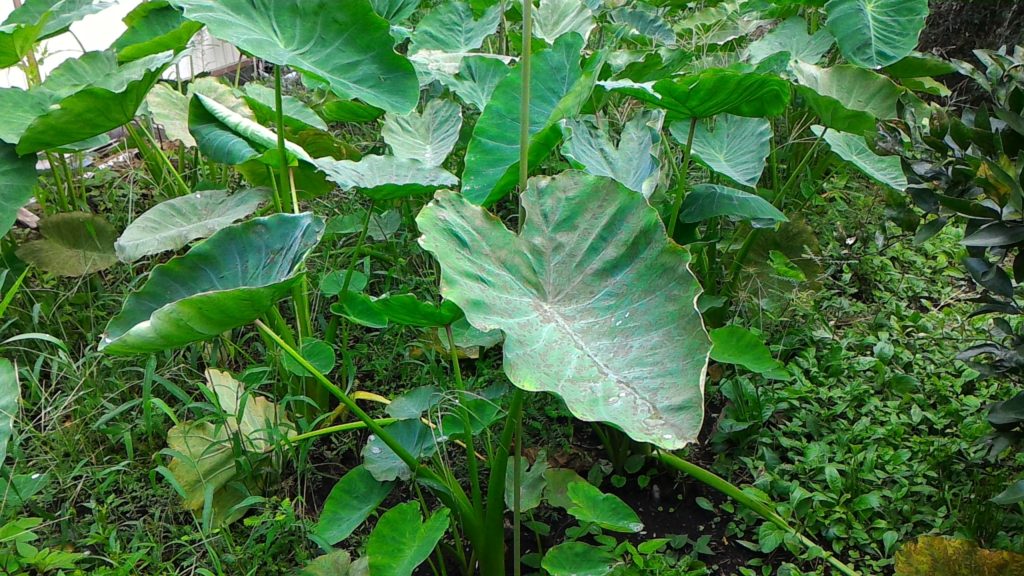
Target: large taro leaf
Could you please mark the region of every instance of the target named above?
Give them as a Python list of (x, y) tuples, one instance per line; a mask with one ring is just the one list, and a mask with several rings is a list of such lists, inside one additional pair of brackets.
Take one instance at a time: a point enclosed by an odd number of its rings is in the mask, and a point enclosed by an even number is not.
[(457, 1), (449, 1), (436, 6), (426, 13), (417, 25), (411, 36), (411, 51), (428, 50), (438, 50), (450, 53), (466, 53), (480, 48), (487, 37), (495, 32), (500, 22), (501, 12), (498, 4), (489, 7), (479, 19), (474, 19), (470, 6), (465, 3)]
[(824, 139), (835, 153), (843, 159), (857, 167), (861, 172), (876, 181), (900, 191), (905, 191), (908, 185), (907, 179), (899, 156), (882, 156), (877, 154), (869, 148), (863, 136), (832, 131), (826, 131), (822, 126), (812, 126), (812, 130), (815, 134), (820, 136), (824, 133)]
[[(695, 158), (713, 171), (748, 187), (754, 187), (760, 179), (766, 165), (766, 160), (770, 153), (772, 131), (771, 124), (767, 119), (742, 117), (724, 114), (714, 120), (713, 126), (708, 122), (698, 122), (692, 143), (692, 151)], [(690, 122), (674, 122), (670, 127), (670, 132), (677, 141), (684, 143), (688, 140)]]
[[(521, 63), (497, 85), (492, 99), (487, 105), (476, 124), (466, 155), (462, 191), (466, 198), (478, 205), (489, 205), (501, 198), (515, 186), (520, 152), (516, 136), (520, 130), (520, 101), (522, 78)], [(582, 38), (576, 34), (567, 34), (558, 39), (552, 47), (535, 53), (531, 71), (531, 94), (529, 126), (529, 165), (534, 166), (545, 158), (556, 146), (560, 137), (559, 120), (574, 113), (590, 93), (592, 79), (591, 70), (583, 71), (580, 67), (580, 55), (583, 44)]]
[(656, 211), (638, 194), (609, 179), (568, 172), (554, 178), (536, 178), (521, 199), (527, 218), (519, 236), (508, 230), (497, 219), (458, 194), (441, 191), (417, 218), (423, 247), (433, 253), (442, 266), (442, 293), (465, 311), (468, 321), (480, 330), (500, 329), (505, 333), (504, 368), (512, 383), (526, 390), (559, 393), (572, 413), (584, 421), (605, 421), (619, 427), (637, 441), (650, 442), (667, 449), (678, 449), (695, 440), (703, 418), (703, 384), (710, 344), (694, 302), (701, 289), (688, 269), (689, 253), (669, 240)]
[(696, 223), (715, 217), (723, 216), (738, 220), (769, 220), (773, 222), (784, 222), (788, 221), (784, 214), (760, 196), (720, 185), (702, 184), (697, 186), (684, 198), (679, 217), (680, 221), (686, 223)]
[(452, 101), (437, 99), (427, 103), (422, 113), (415, 112), (405, 115), (386, 114), (381, 133), (382, 138), (391, 148), (395, 156), (401, 159), (417, 160), (430, 167), (441, 166), (457, 142), (462, 124), (461, 108)]
[(868, 133), (876, 131), (876, 121), (897, 119), (897, 105), (901, 89), (886, 77), (868, 70), (848, 65), (840, 65), (829, 68), (821, 68), (810, 64), (792, 63), (792, 69), (799, 83), (796, 88), (799, 95), (824, 124), (830, 128), (851, 133)]
[(611, 22), (625, 30), (627, 34), (641, 37), (650, 41), (659, 42), (667, 46), (675, 46), (678, 41), (674, 30), (663, 17), (664, 9), (659, 9), (641, 2), (635, 2), (616, 7), (609, 11), (608, 15)]
[(186, 19), (180, 10), (171, 6), (164, 0), (153, 0), (141, 3), (125, 16), (123, 20), (128, 29), (110, 46), (115, 50), (120, 61), (130, 61), (169, 50), (179, 52), (185, 49), (193, 36), (202, 28), (202, 24)]
[(412, 15), (420, 4), (420, 0), (370, 0), (370, 3), (375, 13), (386, 20), (394, 24), (398, 23)]
[(676, 76), (648, 83), (638, 83), (630, 81), (609, 81), (598, 83), (608, 89), (625, 93), (644, 101), (654, 104), (683, 117), (694, 118), (704, 118), (723, 113), (749, 117), (762, 117), (775, 116), (784, 112), (790, 100), (790, 89), (788, 83), (777, 76), (755, 73), (746, 73), (723, 69), (709, 69), (696, 74)]
[(186, 253), (154, 268), (144, 286), (126, 299), (123, 309), (108, 325), (99, 349), (107, 353), (124, 355), (154, 352), (213, 337), (257, 319), (279, 300), (287, 296), (302, 276), (300, 265), (322, 236), (324, 221), (308, 213), (295, 215), (281, 214), (250, 220), (221, 230)]
[(375, 14), (369, 0), (346, 0), (343, 7), (330, 0), (305, 0), (301, 2), (269, 2), (265, 0), (172, 0), (172, 4), (181, 7), (188, 18), (204, 23), (213, 35), (236, 45), (239, 49), (276, 64), (287, 65), (328, 84), (335, 93), (344, 98), (354, 97), (389, 111), (407, 114), (417, 104), (419, 85), (411, 63), (395, 52), (387, 21)]
[(894, 63), (911, 53), (916, 46), (928, 14), (928, 0), (830, 0), (824, 7), (828, 15), (827, 28), (835, 37), (841, 53), (850, 62), (866, 68), (880, 68)]
[(406, 502), (392, 508), (382, 515), (368, 538), (366, 551), (369, 561), (369, 573), (375, 576), (411, 576), (416, 568), (427, 559), (447, 530), (450, 521), (448, 509), (444, 508), (434, 513), (424, 523), (419, 502)]
[(375, 200), (387, 200), (429, 194), (438, 189), (458, 185), (458, 179), (451, 173), (439, 167), (433, 167), (416, 160), (402, 159), (392, 156), (367, 155), (357, 162), (346, 160), (335, 160), (331, 158), (319, 158), (315, 160), (316, 166), (326, 174), (327, 178), (343, 189), (357, 189), (363, 194)]
[(115, 248), (118, 258), (124, 262), (132, 262), (148, 255), (181, 248), (193, 240), (206, 237), (238, 220), (251, 214), (264, 202), (269, 199), (269, 191), (265, 189), (248, 189), (232, 194), (225, 190), (206, 190), (162, 202), (135, 219), (125, 230), (115, 243)]
[(26, 243), (18, 248), (17, 253), (19, 258), (45, 271), (62, 276), (77, 277), (106, 269), (118, 262), (114, 250), (115, 230), (103, 217), (81, 212), (70, 212), (50, 216), (40, 221), (39, 228), (43, 238)]
[(540, 0), (534, 16), (533, 31), (534, 36), (543, 39), (549, 44), (554, 44), (561, 36), (571, 33), (579, 34), (586, 41), (596, 24), (592, 13), (586, 2), (578, 0)]
[(90, 52), (77, 59), (67, 60), (54, 70), (43, 84), (27, 92), (9, 93), (9, 106), (12, 122), (0, 132), (0, 138), (17, 145), (18, 154), (27, 154), (82, 141), (107, 132), (132, 120), (149, 90), (175, 56), (172, 52), (164, 52), (119, 65), (113, 52)]
[(7, 447), (13, 432), (14, 421), (17, 415), (20, 396), (20, 390), (16, 368), (9, 360), (0, 358), (0, 468), (2, 468), (7, 452)]
[(578, 541), (566, 541), (551, 548), (545, 553), (541, 564), (545, 571), (552, 576), (604, 576), (612, 573), (619, 561), (617, 557), (608, 550)]
[(746, 55), (750, 62), (756, 64), (776, 54), (784, 52), (789, 54), (789, 58), (812, 64), (817, 64), (833, 46), (835, 40), (827, 30), (818, 30), (813, 36), (807, 33), (807, 22), (801, 17), (792, 17), (780, 23), (774, 30), (759, 39), (751, 43), (746, 50)]
[(618, 144), (613, 143), (608, 133), (607, 126), (600, 126), (594, 117), (562, 120), (562, 128), (565, 138), (561, 153), (591, 175), (611, 177), (631, 190), (641, 193), (648, 199), (657, 187), (660, 175), (660, 163), (658, 157), (660, 142), (660, 132), (664, 117), (663, 111), (640, 111), (623, 127)]
[(30, 199), (36, 183), (37, 177), (35, 165), (35, 155), (18, 156), (13, 145), (0, 143), (0, 237), (6, 234), (16, 220), (18, 212)]

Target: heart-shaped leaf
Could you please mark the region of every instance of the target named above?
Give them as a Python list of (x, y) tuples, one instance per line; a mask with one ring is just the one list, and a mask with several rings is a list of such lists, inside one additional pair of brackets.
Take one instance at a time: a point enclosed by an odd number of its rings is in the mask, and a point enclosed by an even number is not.
[(791, 17), (778, 25), (770, 32), (749, 45), (746, 51), (746, 55), (750, 62), (756, 64), (776, 54), (784, 52), (789, 54), (789, 58), (816, 65), (834, 45), (834, 38), (826, 29), (819, 30), (813, 35), (807, 34), (807, 22), (801, 17)]
[(418, 82), (411, 63), (395, 52), (388, 22), (376, 14), (368, 0), (347, 0), (343, 10), (330, 0), (305, 0), (301, 2), (275, 2), (268, 4), (255, 0), (172, 0), (172, 4), (181, 7), (188, 18), (206, 24), (213, 36), (232, 43), (241, 50), (277, 64), (290, 66), (327, 84), (342, 98), (359, 98), (372, 105), (394, 112), (407, 113), (416, 105), (419, 93)]
[[(770, 153), (772, 130), (770, 120), (758, 118), (747, 118), (724, 114), (714, 119), (713, 126), (708, 122), (698, 122), (692, 143), (692, 152), (695, 158), (712, 170), (746, 186), (755, 187), (760, 179), (766, 165), (766, 160)], [(669, 129), (676, 141), (683, 143), (687, 142), (690, 122), (674, 122)]]
[(411, 51), (415, 52), (423, 49), (438, 50), (450, 53), (465, 53), (479, 49), (487, 37), (495, 32), (500, 22), (501, 14), (499, 5), (490, 6), (479, 19), (474, 19), (470, 6), (461, 1), (448, 1), (431, 8), (422, 18), (411, 35)]
[(660, 174), (660, 163), (658, 157), (660, 145), (660, 132), (665, 113), (659, 111), (640, 111), (624, 126), (617, 145), (612, 142), (606, 126), (597, 125), (596, 117), (563, 120), (562, 128), (566, 138), (562, 151), (563, 155), (582, 167), (588, 174), (610, 177), (632, 190), (649, 198), (657, 186)]
[(70, 212), (47, 217), (40, 221), (39, 230), (44, 238), (24, 244), (18, 248), (17, 254), (19, 258), (48, 272), (62, 276), (77, 277), (106, 269), (118, 262), (114, 250), (115, 230), (103, 217), (81, 212)]
[(369, 572), (375, 576), (412, 576), (414, 570), (427, 559), (448, 528), (450, 519), (448, 509), (444, 508), (436, 512), (424, 523), (418, 502), (407, 502), (393, 507), (381, 516), (367, 542), (367, 555), (369, 559)]
[(559, 393), (573, 414), (586, 421), (610, 421), (635, 439), (675, 450), (695, 440), (703, 417), (703, 381), (710, 345), (694, 303), (701, 289), (687, 267), (689, 252), (669, 241), (658, 214), (642, 197), (609, 179), (571, 172), (552, 178), (535, 179), (521, 200), (527, 216), (520, 236), (509, 231), (497, 219), (458, 194), (440, 191), (417, 218), (423, 247), (434, 254), (442, 266), (442, 294), (465, 311), (467, 319), (480, 330), (500, 329), (505, 332), (504, 368), (512, 383), (526, 390)]
[(447, 100), (432, 100), (425, 107), (422, 113), (415, 112), (402, 116), (387, 113), (380, 135), (390, 147), (395, 157), (406, 160), (416, 160), (429, 167), (440, 167), (457, 142), (462, 124), (461, 108), (455, 103)]
[(162, 202), (141, 215), (129, 225), (115, 243), (115, 248), (118, 258), (123, 262), (132, 262), (148, 255), (181, 248), (193, 240), (206, 237), (240, 219), (252, 214), (270, 195), (268, 189), (248, 189), (232, 194), (225, 190), (206, 190)]
[(254, 219), (222, 229), (187, 253), (154, 268), (144, 286), (126, 299), (123, 309), (108, 325), (99, 349), (107, 353), (124, 355), (153, 352), (211, 338), (259, 318), (279, 300), (287, 296), (303, 275), (299, 267), (321, 237), (324, 227), (323, 220), (307, 213), (298, 215), (282, 214)]
[(366, 520), (391, 492), (394, 487), (394, 482), (379, 482), (362, 466), (357, 466), (349, 471), (335, 484), (326, 500), (318, 522), (312, 532), (329, 545), (333, 545), (345, 539)]
[(555, 546), (548, 550), (542, 561), (542, 567), (552, 576), (605, 576), (611, 573), (619, 560), (614, 555), (605, 549), (581, 542), (570, 541)]
[(798, 81), (797, 92), (806, 103), (818, 116), (824, 125), (837, 130), (854, 133), (870, 133), (876, 130), (876, 121), (897, 118), (897, 103), (902, 90), (888, 79), (876, 73), (849, 65), (842, 65), (826, 68), (797, 62), (791, 65)]
[(439, 78), (440, 82), (456, 93), (464, 102), (473, 106), (482, 112), (490, 100), (498, 84), (509, 74), (511, 70), (506, 63), (499, 59), (483, 56), (468, 56), (462, 59), (458, 73), (453, 76), (446, 76)]
[(533, 32), (534, 36), (543, 39), (549, 44), (553, 44), (561, 37), (566, 34), (575, 33), (579, 35), (586, 41), (595, 26), (594, 16), (586, 2), (578, 0), (540, 0), (534, 16)]
[(196, 142), (189, 130), (188, 121), (189, 97), (175, 89), (168, 83), (161, 82), (153, 86), (146, 98), (145, 102), (154, 123), (162, 128), (166, 137), (171, 140), (176, 140), (189, 147), (196, 147)]
[(909, 186), (899, 156), (880, 156), (869, 148), (863, 136), (832, 131), (826, 131), (822, 126), (812, 126), (812, 131), (817, 135), (821, 135), (824, 131), (824, 138), (830, 147), (838, 156), (854, 165), (866, 175), (878, 182), (903, 192)]
[(582, 523), (593, 523), (605, 529), (618, 532), (635, 533), (643, 530), (643, 525), (635, 511), (617, 496), (610, 494), (605, 494), (588, 482), (576, 482), (568, 485), (568, 495), (573, 504), (567, 509), (570, 514)]
[(825, 7), (828, 16), (827, 27), (835, 38), (844, 57), (850, 62), (863, 67), (876, 69), (893, 64), (911, 53), (916, 46), (929, 12), (927, 0), (829, 0)]

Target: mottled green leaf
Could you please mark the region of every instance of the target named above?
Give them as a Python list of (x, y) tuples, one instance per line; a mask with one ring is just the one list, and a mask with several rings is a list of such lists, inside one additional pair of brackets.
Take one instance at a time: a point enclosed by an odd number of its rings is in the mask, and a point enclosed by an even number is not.
[(822, 123), (830, 128), (853, 133), (864, 133), (875, 132), (877, 120), (897, 119), (897, 105), (901, 89), (888, 79), (871, 71), (847, 65), (824, 68), (798, 62), (791, 65), (798, 81), (797, 92), (805, 102), (818, 116)]
[(657, 186), (660, 175), (660, 163), (658, 157), (660, 145), (660, 132), (665, 113), (658, 111), (639, 111), (623, 128), (618, 143), (613, 143), (606, 125), (599, 124), (595, 117), (562, 120), (562, 128), (566, 138), (562, 148), (562, 154), (583, 168), (589, 174), (609, 177), (649, 199)]
[(720, 185), (702, 184), (694, 187), (685, 197), (678, 220), (685, 223), (701, 222), (714, 217), (724, 216), (739, 220), (751, 220), (764, 219), (779, 222), (787, 222), (786, 216), (765, 199), (757, 195)]
[(367, 155), (357, 162), (346, 160), (336, 160), (329, 158), (317, 158), (314, 164), (325, 173), (329, 179), (343, 189), (356, 189), (361, 193), (375, 200), (388, 200), (429, 194), (441, 188), (456, 186), (459, 180), (451, 173), (441, 168), (429, 166), (419, 161), (388, 156)]
[(459, 71), (455, 76), (440, 78), (441, 83), (451, 89), (466, 103), (472, 105), (481, 111), (485, 109), (497, 86), (510, 72), (509, 66), (500, 59), (484, 56), (468, 56), (462, 59)]
[(196, 147), (196, 142), (189, 130), (189, 97), (175, 89), (168, 83), (157, 83), (150, 91), (146, 97), (146, 104), (154, 123), (162, 128), (167, 139), (178, 141), (189, 147)]
[(499, 5), (490, 6), (479, 19), (474, 19), (472, 11), (466, 3), (458, 1), (449, 1), (436, 6), (426, 13), (417, 25), (411, 36), (411, 46), (413, 52), (426, 49), (437, 50), (452, 53), (464, 53), (479, 49), (487, 37), (495, 32), (499, 24), (501, 14)]
[(577, 0), (540, 0), (534, 15), (533, 30), (534, 36), (543, 39), (549, 44), (553, 44), (565, 34), (574, 33), (579, 34), (586, 42), (590, 33), (596, 25), (593, 14), (585, 1)]
[(643, 197), (608, 179), (571, 172), (552, 178), (535, 179), (521, 200), (527, 217), (520, 236), (509, 231), (494, 217), (458, 194), (440, 191), (418, 217), (422, 245), (442, 263), (442, 294), (465, 311), (467, 319), (480, 330), (500, 329), (506, 333), (504, 368), (512, 383), (527, 390), (555, 392), (562, 397), (573, 414), (586, 421), (609, 421), (637, 440), (675, 450), (696, 439), (703, 416), (702, 392), (709, 343), (694, 302), (701, 289), (687, 267), (689, 253), (668, 240), (659, 216)]
[(834, 45), (834, 37), (825, 29), (818, 30), (814, 35), (807, 34), (807, 22), (801, 17), (792, 17), (782, 22), (766, 35), (750, 44), (745, 52), (750, 62), (756, 64), (763, 61), (769, 57), (782, 52), (788, 53), (791, 59), (816, 65)]

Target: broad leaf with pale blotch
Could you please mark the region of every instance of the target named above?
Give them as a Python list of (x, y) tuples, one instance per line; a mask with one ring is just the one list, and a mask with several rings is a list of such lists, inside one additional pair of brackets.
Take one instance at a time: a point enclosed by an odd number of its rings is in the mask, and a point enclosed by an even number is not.
[(446, 100), (431, 100), (424, 108), (423, 112), (414, 112), (404, 115), (387, 114), (381, 132), (382, 137), (397, 158), (416, 160), (430, 167), (440, 166), (457, 143), (462, 122), (461, 108), (454, 102)]
[(656, 188), (660, 175), (658, 153), (660, 145), (660, 131), (664, 118), (663, 111), (639, 111), (623, 128), (617, 144), (612, 141), (607, 125), (601, 124), (592, 116), (579, 119), (567, 119), (562, 121), (562, 128), (566, 139), (561, 153), (591, 175), (610, 177), (648, 199)]
[(381, 156), (369, 155), (356, 162), (348, 160), (336, 160), (329, 158), (319, 158), (315, 160), (315, 165), (326, 174), (328, 178), (343, 189), (357, 189), (363, 194), (376, 200), (387, 200), (429, 194), (438, 189), (458, 185), (458, 179), (451, 173), (441, 168), (429, 166), (417, 160), (401, 159), (394, 156)]
[[(745, 186), (752, 187), (756, 186), (765, 168), (767, 158), (770, 154), (772, 130), (771, 123), (766, 119), (741, 117), (724, 114), (714, 119), (713, 123), (706, 121), (698, 122), (692, 143), (692, 151), (695, 158), (712, 170)], [(690, 122), (683, 121), (673, 123), (669, 131), (678, 142), (686, 143), (689, 133)]]
[(637, 440), (672, 450), (695, 441), (703, 418), (703, 385), (710, 343), (694, 303), (701, 287), (688, 269), (689, 252), (669, 240), (657, 212), (640, 195), (609, 179), (570, 171), (554, 178), (535, 178), (521, 199), (527, 218), (519, 236), (506, 228), (498, 219), (458, 194), (440, 191), (416, 219), (423, 236), (419, 243), (441, 262), (441, 294), (461, 307), (469, 321), (480, 330), (500, 329), (505, 333), (504, 368), (512, 383), (526, 390), (553, 392), (561, 396), (572, 413), (584, 421), (608, 421)]

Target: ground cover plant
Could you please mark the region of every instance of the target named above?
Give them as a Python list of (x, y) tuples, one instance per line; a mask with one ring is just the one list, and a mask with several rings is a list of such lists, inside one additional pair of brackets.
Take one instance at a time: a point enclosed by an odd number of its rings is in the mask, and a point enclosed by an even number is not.
[[(1008, 319), (996, 324), (1007, 341), (968, 348), (984, 334), (968, 300), (980, 299), (991, 313), (1017, 314), (1010, 266), (1021, 197), (1019, 55), (982, 53), (987, 72), (914, 51), (928, 14), (927, 0), (736, 1), (686, 4), (565, 0), (500, 2), (174, 0), (142, 2), (124, 18), (128, 30), (105, 51), (86, 53), (42, 74), (40, 43), (104, 4), (41, 0), (22, 4), (0, 25), (0, 64), (22, 68), (30, 87), (0, 89), (8, 119), (0, 129), (0, 223), (3, 227), (0, 334), (0, 567), (11, 574), (532, 574), (858, 574), (1020, 570), (1020, 458), (1009, 449), (1020, 433), (1016, 331)], [(165, 79), (202, 27), (263, 65), (267, 78), (241, 82), (242, 65), (228, 78)], [(943, 109), (949, 90), (935, 79), (959, 71), (975, 76), (993, 93), (999, 111)], [(952, 213), (969, 219), (966, 238), (947, 225)], [(998, 356), (998, 371), (973, 362), (984, 353)], [(104, 153), (130, 159), (126, 167), (96, 161)]]

